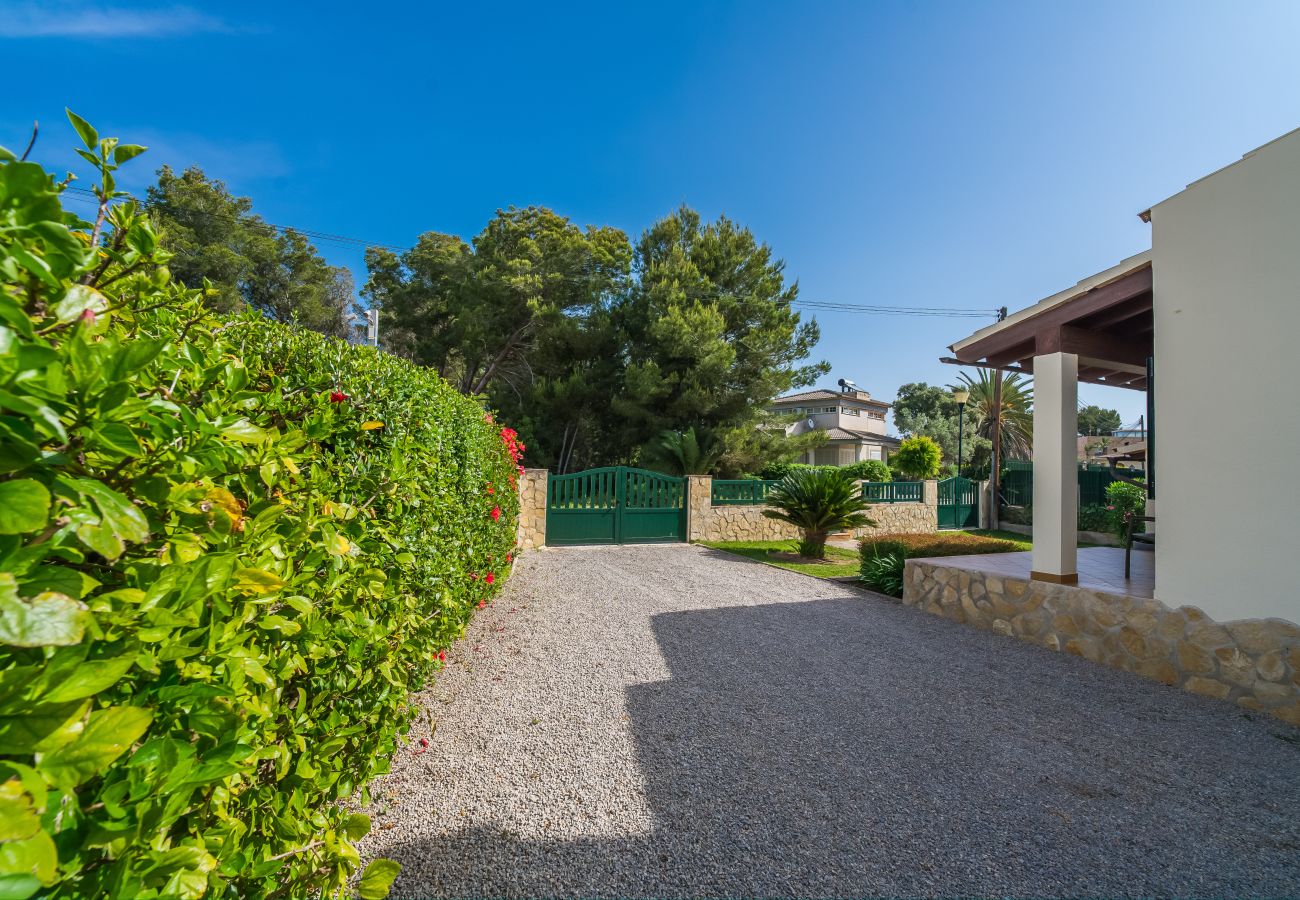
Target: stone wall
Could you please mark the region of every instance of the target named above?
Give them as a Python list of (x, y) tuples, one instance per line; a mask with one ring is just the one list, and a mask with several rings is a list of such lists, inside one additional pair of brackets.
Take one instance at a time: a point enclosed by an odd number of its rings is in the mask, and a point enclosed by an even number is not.
[(548, 473), (546, 469), (526, 469), (519, 480), (520, 512), (517, 536), (517, 545), (522, 549), (535, 549), (545, 546), (547, 486)]
[(854, 531), (854, 536), (858, 538), (880, 534), (912, 534), (933, 533), (937, 531), (937, 494), (934, 503), (883, 503), (873, 504), (866, 513), (876, 524), (872, 526), (859, 528)]
[(1233, 701), (1247, 709), (1264, 711), (1300, 726), (1300, 626), (1281, 619), (1257, 619), (1217, 623), (1195, 607), (1170, 608), (1162, 603), (1076, 587), (1024, 580), (946, 566), (936, 560), (908, 560), (903, 602), (931, 613), (1126, 670), (1204, 696)]
[[(688, 539), (692, 541), (770, 541), (796, 539), (801, 536), (800, 530), (789, 524), (763, 516), (763, 505), (713, 505), (711, 500), (712, 482), (710, 476), (690, 476), (688, 494), (690, 505), (688, 516)], [(937, 529), (937, 482), (929, 481), (925, 483), (923, 503), (874, 503), (867, 512), (876, 525), (855, 529), (854, 537), (887, 533), (934, 533)]]

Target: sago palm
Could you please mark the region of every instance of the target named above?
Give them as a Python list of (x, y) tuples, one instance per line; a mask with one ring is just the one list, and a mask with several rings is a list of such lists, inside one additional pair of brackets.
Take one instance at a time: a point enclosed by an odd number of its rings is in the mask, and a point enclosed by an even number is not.
[[(1004, 458), (1032, 458), (1033, 434), (1033, 384), (1018, 373), (993, 373), (982, 368), (974, 379), (964, 372), (959, 375), (970, 393), (968, 409), (975, 417), (976, 433), (991, 440), (996, 422), (1000, 423), (1001, 451)], [(998, 378), (1002, 379), (1000, 411), (995, 401), (995, 390)]]
[(722, 449), (710, 431), (703, 429), (698, 432), (692, 427), (683, 432), (664, 431), (655, 439), (642, 448), (639, 461), (645, 467), (677, 476), (707, 474), (712, 470), (721, 454)]
[(869, 505), (855, 480), (832, 468), (812, 468), (793, 471), (774, 486), (767, 498), (766, 517), (789, 523), (801, 529), (803, 536), (799, 543), (799, 553), (805, 557), (825, 559), (825, 545), (829, 533), (876, 524), (865, 514)]

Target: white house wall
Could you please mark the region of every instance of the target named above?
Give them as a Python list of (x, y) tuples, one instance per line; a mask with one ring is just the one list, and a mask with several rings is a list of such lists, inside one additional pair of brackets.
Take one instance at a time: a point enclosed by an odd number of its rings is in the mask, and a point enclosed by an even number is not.
[[(1169, 605), (1196, 605), (1218, 620), (1277, 617), (1300, 623), (1300, 345), (1300, 132), (1292, 132), (1152, 208), (1155, 332), (1156, 596)], [(1206, 452), (1207, 429), (1219, 432), (1215, 441), (1232, 449), (1224, 455)]]

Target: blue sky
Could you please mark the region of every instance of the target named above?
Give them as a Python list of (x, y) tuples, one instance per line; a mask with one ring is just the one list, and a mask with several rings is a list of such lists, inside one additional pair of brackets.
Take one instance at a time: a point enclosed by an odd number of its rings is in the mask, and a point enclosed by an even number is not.
[[(684, 201), (710, 217), (723, 213), (749, 226), (783, 258), (806, 299), (897, 305), (1020, 308), (1149, 246), (1149, 229), (1135, 213), (1300, 124), (1300, 3), (810, 3), (496, 4), (228, 2), (184, 5), (0, 1), (0, 53), (22, 86), (0, 96), (0, 144), (22, 147), (34, 118), (43, 124), (37, 160), (80, 172), (61, 108), (70, 106), (106, 133), (152, 146), (124, 182), (141, 191), (157, 164), (199, 165), (254, 201), (267, 220), (404, 247), (428, 229), (473, 236), (500, 206), (544, 204), (583, 224), (614, 224), (633, 235)], [(957, 372), (936, 360), (980, 321), (818, 313), (824, 335), (817, 354), (834, 365), (826, 385), (844, 376), (887, 400), (904, 381), (952, 382)], [(1119, 408), (1127, 423), (1144, 411), (1141, 393), (1085, 386), (1083, 400)], [(363, 280), (360, 251), (322, 242), (322, 253)]]

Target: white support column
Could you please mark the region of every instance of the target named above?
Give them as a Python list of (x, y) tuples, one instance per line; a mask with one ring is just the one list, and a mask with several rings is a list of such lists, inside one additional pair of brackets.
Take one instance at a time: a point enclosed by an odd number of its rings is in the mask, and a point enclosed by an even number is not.
[(1033, 526), (1032, 579), (1056, 583), (1077, 584), (1077, 402), (1078, 356), (1070, 353), (1056, 352), (1034, 357)]

